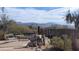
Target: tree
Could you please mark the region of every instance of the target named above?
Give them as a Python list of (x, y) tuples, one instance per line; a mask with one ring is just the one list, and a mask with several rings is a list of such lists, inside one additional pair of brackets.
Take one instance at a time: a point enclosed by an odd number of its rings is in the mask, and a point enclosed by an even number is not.
[(3, 31), (6, 32), (7, 28), (8, 21), (8, 17), (5, 13), (5, 8), (3, 7), (1, 7), (2, 14), (1, 15), (1, 21), (0, 21), (2, 28)]
[[(3, 7), (1, 7), (1, 10), (2, 12), (0, 16), (1, 20), (0, 21), (0, 33), (1, 31), (0, 36), (3, 37), (3, 39), (1, 38), (0, 40), (2, 40), (4, 39), (4, 37), (5, 33), (9, 32), (10, 27), (9, 29), (9, 27), (14, 24), (16, 24), (16, 22), (12, 20), (9, 19), (9, 17), (5, 12), (5, 8)], [(1, 34), (2, 33), (4, 34)]]
[(0, 19), (1, 19), (0, 22), (0, 40), (5, 40), (5, 39), (4, 35), (7, 27), (7, 20), (5, 19), (9, 19), (8, 18), (4, 12), (4, 7), (1, 7), (2, 14), (1, 12)]
[(5, 8), (3, 7), (1, 7), (1, 11), (2, 11), (0, 24), (0, 30), (1, 28), (4, 32), (8, 32), (9, 30), (9, 26), (14, 25), (12, 24), (16, 24), (16, 22), (8, 18), (10, 17), (5, 13)]
[(72, 14), (70, 11), (70, 9), (66, 15), (66, 19), (64, 19), (68, 22), (66, 23), (74, 23), (75, 29), (73, 32), (73, 35), (72, 38), (73, 36), (72, 41), (72, 49), (74, 50), (78, 50), (77, 41), (77, 34), (79, 27), (79, 11), (74, 11)]

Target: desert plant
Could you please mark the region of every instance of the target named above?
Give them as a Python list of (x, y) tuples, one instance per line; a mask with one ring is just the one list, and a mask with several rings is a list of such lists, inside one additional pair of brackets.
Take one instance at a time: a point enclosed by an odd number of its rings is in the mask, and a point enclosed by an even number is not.
[(0, 40), (5, 40), (4, 33), (3, 31), (0, 31)]
[(55, 36), (51, 39), (51, 43), (50, 44), (54, 47), (60, 48), (66, 50), (72, 50), (71, 42), (72, 44), (72, 42), (70, 38), (66, 38), (65, 42), (64, 39), (63, 39), (60, 37)]
[(77, 44), (77, 40), (78, 34), (77, 33), (79, 29), (79, 10), (72, 12), (69, 10), (66, 15), (65, 18), (65, 19), (67, 22), (68, 23), (74, 23), (75, 31), (73, 31), (73, 35), (72, 38), (73, 36), (72, 41), (72, 49), (76, 51), (79, 50)]

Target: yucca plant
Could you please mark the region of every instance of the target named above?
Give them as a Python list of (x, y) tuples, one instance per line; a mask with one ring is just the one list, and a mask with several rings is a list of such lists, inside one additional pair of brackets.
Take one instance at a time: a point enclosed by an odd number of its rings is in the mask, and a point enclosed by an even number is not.
[(73, 33), (72, 40), (72, 49), (75, 50), (79, 50), (77, 44), (76, 40), (77, 42), (76, 38), (77, 40), (77, 34), (79, 27), (79, 11), (76, 11), (72, 12), (74, 13), (70, 12), (70, 10), (69, 10), (66, 15), (65, 21), (66, 19), (67, 23), (73, 23), (75, 28), (76, 29), (72, 31), (74, 32), (71, 33)]

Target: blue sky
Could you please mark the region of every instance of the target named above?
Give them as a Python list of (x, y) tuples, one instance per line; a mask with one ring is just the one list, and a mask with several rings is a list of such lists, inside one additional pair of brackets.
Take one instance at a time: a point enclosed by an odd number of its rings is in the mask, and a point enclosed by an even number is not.
[(60, 7), (7, 7), (6, 6), (5, 11), (10, 18), (11, 19), (12, 19), (18, 22), (22, 22), (26, 23), (30, 22), (41, 23), (48, 23), (48, 22), (60, 24), (67, 24), (65, 20), (64, 21), (65, 17), (65, 16), (68, 10), (71, 9), (69, 10), (73, 11), (77, 9), (79, 8), (74, 8)]
[(32, 8), (39, 10), (47, 10), (48, 11), (54, 9), (63, 8), (61, 7), (17, 7), (15, 8), (21, 9)]

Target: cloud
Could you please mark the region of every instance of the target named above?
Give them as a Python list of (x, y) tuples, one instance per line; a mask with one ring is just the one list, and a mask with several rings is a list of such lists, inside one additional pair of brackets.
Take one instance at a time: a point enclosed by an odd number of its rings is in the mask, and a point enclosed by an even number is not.
[(53, 22), (61, 24), (66, 24), (66, 21), (64, 21), (64, 16), (65, 18), (66, 12), (70, 9), (72, 11), (76, 10), (77, 9), (79, 8), (60, 8), (48, 10), (40, 10), (33, 8), (28, 8), (20, 9), (22, 8), (18, 9), (20, 8), (8, 8), (7, 6), (6, 11), (6, 12), (10, 17), (11, 18), (18, 22), (33, 22), (42, 23)]

